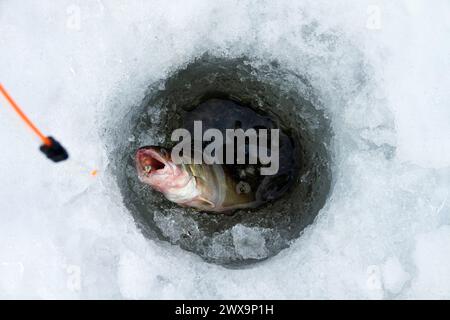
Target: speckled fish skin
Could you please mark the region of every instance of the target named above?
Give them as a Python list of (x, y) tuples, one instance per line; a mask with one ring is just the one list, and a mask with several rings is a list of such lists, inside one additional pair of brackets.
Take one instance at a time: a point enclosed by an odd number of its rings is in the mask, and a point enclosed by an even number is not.
[(170, 152), (163, 148), (154, 146), (140, 148), (136, 154), (136, 166), (139, 179), (157, 191), (162, 192), (167, 199), (184, 207), (191, 207), (201, 211), (229, 213), (237, 209), (257, 207), (258, 203), (252, 190), (242, 190), (237, 182), (230, 176), (222, 165), (192, 164), (187, 164), (177, 165), (172, 162), (170, 156)]

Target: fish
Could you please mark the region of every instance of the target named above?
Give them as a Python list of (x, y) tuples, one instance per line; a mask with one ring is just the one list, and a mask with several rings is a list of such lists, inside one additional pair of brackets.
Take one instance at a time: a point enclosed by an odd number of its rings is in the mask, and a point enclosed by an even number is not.
[(256, 193), (243, 181), (236, 181), (228, 171), (224, 165), (216, 164), (197, 164), (189, 163), (175, 164), (171, 158), (171, 153), (168, 149), (158, 146), (147, 146), (139, 148), (136, 152), (135, 158), (137, 173), (139, 180), (143, 183), (149, 185), (152, 189), (161, 193), (169, 200), (183, 207), (190, 207), (200, 211), (224, 213), (231, 213), (237, 209), (254, 208), (260, 204), (256, 197)]

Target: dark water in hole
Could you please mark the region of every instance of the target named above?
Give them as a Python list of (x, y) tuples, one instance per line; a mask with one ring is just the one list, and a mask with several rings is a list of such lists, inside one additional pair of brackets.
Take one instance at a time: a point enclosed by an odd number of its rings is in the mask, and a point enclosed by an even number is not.
[[(269, 201), (275, 201), (291, 188), (298, 177), (300, 162), (300, 146), (295, 139), (291, 138), (283, 127), (280, 119), (269, 116), (261, 111), (254, 110), (249, 106), (241, 106), (238, 101), (233, 101), (224, 93), (207, 93), (203, 102), (192, 110), (182, 113), (182, 127), (186, 129), (191, 133), (191, 137), (194, 137), (194, 121), (201, 121), (203, 133), (209, 129), (218, 129), (225, 137), (227, 129), (241, 129), (245, 131), (252, 129), (258, 130), (263, 129), (269, 131), (277, 128), (279, 132), (277, 159), (278, 165), (278, 171), (272, 175), (261, 175), (260, 169), (267, 166), (260, 163), (249, 164), (249, 139), (245, 140), (245, 150), (246, 164), (238, 164), (237, 157), (237, 138), (235, 142), (234, 163), (223, 165), (227, 173), (238, 183), (246, 186), (248, 192), (256, 195), (257, 202), (261, 205)], [(272, 152), (269, 133), (267, 147)], [(223, 150), (227, 149), (227, 143), (223, 143)], [(209, 142), (203, 142), (204, 149)]]
[[(243, 58), (229, 59), (203, 56), (174, 73), (163, 81), (150, 86), (148, 94), (140, 106), (132, 108), (129, 114), (114, 125), (115, 136), (109, 149), (112, 160), (112, 173), (116, 178), (121, 191), (124, 203), (145, 235), (152, 239), (166, 240), (198, 255), (207, 261), (233, 267), (241, 266), (269, 258), (288, 246), (292, 240), (298, 238), (305, 227), (312, 223), (326, 201), (331, 181), (329, 146), (331, 134), (328, 120), (315, 99), (314, 91), (303, 78), (278, 65), (275, 61), (264, 63)], [(273, 121), (273, 125), (279, 126), (293, 145), (292, 151), (297, 160), (282, 170), (294, 170), (289, 173), (291, 186), (279, 194), (279, 198), (253, 210), (239, 210), (232, 215), (208, 214), (182, 208), (166, 200), (162, 195), (139, 182), (136, 173), (133, 156), (138, 147), (149, 145), (159, 145), (169, 147), (175, 144), (169, 140), (173, 130), (182, 127), (188, 113), (210, 98), (226, 98), (249, 108)], [(245, 120), (239, 124), (245, 126)]]

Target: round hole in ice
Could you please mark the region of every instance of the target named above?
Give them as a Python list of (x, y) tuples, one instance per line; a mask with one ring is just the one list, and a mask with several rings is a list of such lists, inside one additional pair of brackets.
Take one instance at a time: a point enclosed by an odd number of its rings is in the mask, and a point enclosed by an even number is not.
[[(315, 92), (301, 76), (282, 68), (275, 62), (257, 63), (245, 58), (226, 59), (205, 55), (172, 74), (162, 82), (151, 85), (146, 97), (138, 108), (133, 108), (130, 115), (117, 130), (121, 139), (110, 151), (115, 175), (125, 204), (146, 236), (165, 240), (197, 254), (207, 261), (224, 265), (236, 267), (269, 258), (288, 246), (292, 240), (299, 237), (306, 226), (312, 223), (325, 202), (330, 188), (331, 178), (329, 147), (331, 132), (327, 117), (319, 107), (311, 103)], [(200, 213), (193, 209), (179, 207), (140, 182), (137, 177), (133, 156), (138, 148), (147, 145), (173, 146), (170, 136), (174, 129), (182, 127), (199, 105), (212, 99), (221, 99), (225, 101), (233, 101), (271, 119), (275, 126), (280, 127), (296, 148), (294, 161), (280, 162), (280, 168), (286, 163), (288, 168), (295, 168), (295, 172), (291, 173), (292, 183), (276, 197), (275, 201), (270, 201), (255, 209), (240, 209), (232, 215)], [(236, 128), (246, 125), (245, 119), (229, 119)]]

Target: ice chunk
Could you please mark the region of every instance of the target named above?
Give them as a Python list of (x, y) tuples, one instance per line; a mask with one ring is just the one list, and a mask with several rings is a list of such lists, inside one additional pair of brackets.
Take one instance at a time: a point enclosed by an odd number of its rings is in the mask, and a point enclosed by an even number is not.
[(253, 228), (238, 224), (232, 228), (233, 242), (237, 253), (245, 259), (252, 259), (250, 258), (258, 259), (263, 258), (267, 256), (267, 250), (265, 244), (266, 240), (263, 234), (265, 230), (261, 228)]
[(410, 274), (405, 271), (404, 268), (397, 257), (394, 256), (387, 259), (387, 261), (383, 264), (382, 268), (383, 280), (384, 288), (394, 295), (400, 293), (402, 289), (410, 278)]

